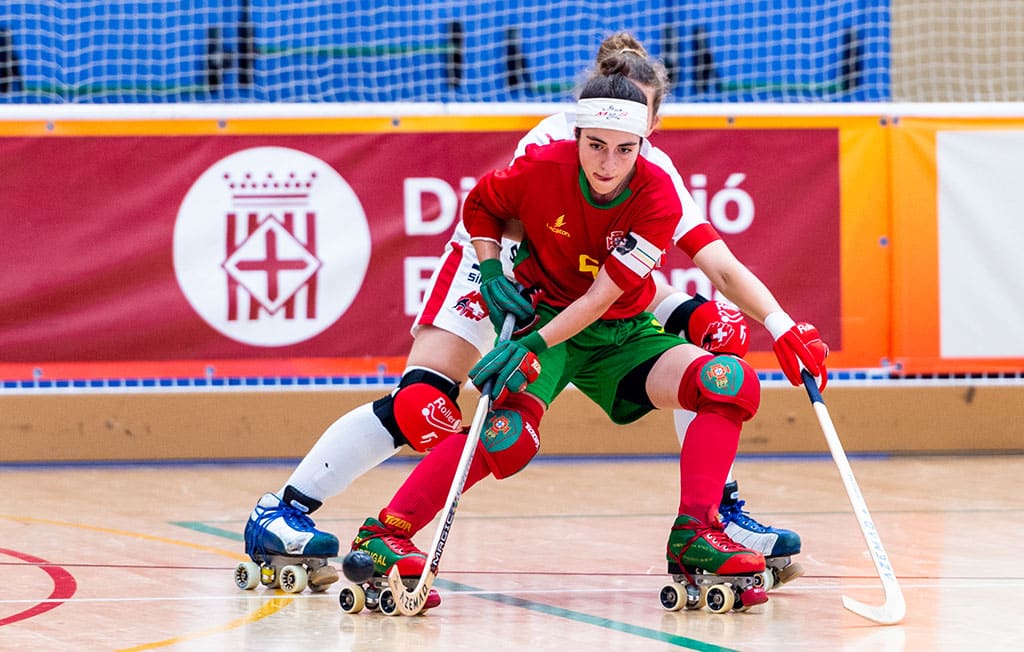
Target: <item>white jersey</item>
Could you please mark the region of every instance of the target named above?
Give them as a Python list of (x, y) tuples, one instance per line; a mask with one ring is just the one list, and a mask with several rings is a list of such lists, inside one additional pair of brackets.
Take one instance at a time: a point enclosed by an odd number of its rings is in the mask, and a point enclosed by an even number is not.
[[(460, 219), (432, 277), (421, 308), (412, 328), (413, 337), (421, 324), (429, 324), (446, 330), (473, 344), (483, 355), (493, 347), (496, 336), (479, 289), (479, 272), (476, 254), (463, 223)], [(672, 240), (678, 242), (694, 228), (708, 222), (689, 192), (669, 157), (645, 138), (640, 149), (640, 155), (664, 170), (670, 177), (678, 193), (683, 209)], [(575, 138), (575, 113), (565, 112), (547, 117), (532, 129), (519, 141), (514, 158), (521, 156), (529, 144), (542, 144)], [(501, 259), (506, 276), (513, 279), (512, 264), (518, 243), (504, 238), (502, 245)]]

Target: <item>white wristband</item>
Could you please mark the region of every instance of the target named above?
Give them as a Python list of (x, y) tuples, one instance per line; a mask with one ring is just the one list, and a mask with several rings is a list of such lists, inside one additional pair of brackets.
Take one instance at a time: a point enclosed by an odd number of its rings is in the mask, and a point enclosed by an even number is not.
[(777, 340), (783, 335), (795, 326), (795, 322), (788, 314), (783, 311), (778, 311), (770, 314), (764, 319), (764, 325), (772, 336), (774, 340)]

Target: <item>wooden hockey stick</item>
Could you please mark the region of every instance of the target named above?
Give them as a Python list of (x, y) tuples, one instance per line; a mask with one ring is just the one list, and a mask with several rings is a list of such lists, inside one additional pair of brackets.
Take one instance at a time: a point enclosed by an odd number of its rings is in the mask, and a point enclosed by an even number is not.
[(885, 600), (881, 606), (868, 605), (843, 595), (842, 600), (845, 608), (869, 620), (885, 625), (897, 624), (905, 617), (905, 601), (895, 573), (884, 549), (879, 535), (860, 490), (840, 440), (813, 376), (805, 368), (802, 372), (803, 381), (834, 460), (838, 468), (853, 510), (884, 589)]
[[(437, 574), (443, 551), (484, 425), (491, 406), (490, 394), (494, 383), (493, 378), (481, 388), (481, 394), (456, 472), (447, 499), (444, 515), (435, 534), (429, 554), (430, 559), (416, 585), (411, 591), (406, 589), (396, 564), (389, 571), (387, 581), (401, 613), (408, 616), (415, 615), (423, 609)], [(506, 316), (498, 341), (504, 341), (509, 339), (515, 324), (515, 317), (511, 313)]]

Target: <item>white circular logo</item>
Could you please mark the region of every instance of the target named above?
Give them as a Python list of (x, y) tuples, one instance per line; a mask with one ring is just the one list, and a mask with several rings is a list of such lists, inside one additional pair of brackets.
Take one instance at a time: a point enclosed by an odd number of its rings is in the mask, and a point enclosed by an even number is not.
[(363, 282), (371, 254), (371, 240), (365, 214), (354, 191), (332, 167), (312, 155), (293, 149), (278, 147), (259, 147), (237, 152), (215, 163), (196, 180), (181, 203), (175, 224), (173, 254), (176, 279), (189, 303), (210, 326), (231, 339), (255, 346), (282, 346), (304, 341), (324, 331), (347, 311)]

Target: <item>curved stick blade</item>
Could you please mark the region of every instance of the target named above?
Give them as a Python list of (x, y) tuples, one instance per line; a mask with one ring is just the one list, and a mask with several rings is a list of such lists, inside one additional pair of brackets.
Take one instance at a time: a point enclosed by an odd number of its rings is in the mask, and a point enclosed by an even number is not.
[(387, 582), (401, 614), (408, 616), (417, 615), (423, 608), (429, 595), (435, 576), (433, 572), (428, 571), (420, 580), (412, 591), (407, 590), (396, 565), (392, 567), (387, 576)]
[(905, 613), (905, 604), (902, 592), (898, 591), (890, 596), (887, 590), (886, 601), (880, 606), (869, 605), (845, 596), (842, 597), (844, 607), (854, 613), (874, 622), (885, 625), (896, 624), (903, 620)]

